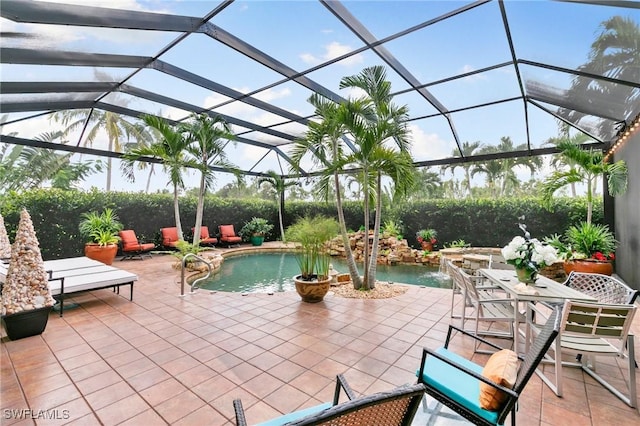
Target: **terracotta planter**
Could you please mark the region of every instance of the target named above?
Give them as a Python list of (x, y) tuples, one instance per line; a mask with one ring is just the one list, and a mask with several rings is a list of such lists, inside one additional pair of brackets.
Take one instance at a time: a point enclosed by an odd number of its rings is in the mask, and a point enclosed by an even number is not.
[(107, 265), (111, 265), (116, 256), (118, 249), (118, 244), (109, 244), (105, 246), (101, 246), (97, 244), (91, 244), (89, 243), (85, 245), (84, 253), (86, 257), (99, 261)]
[(426, 251), (433, 251), (433, 244), (430, 242), (423, 241), (421, 244), (422, 245), (422, 249)]
[(588, 273), (596, 273), (606, 275), (612, 275), (613, 271), (613, 266), (611, 262), (607, 261), (601, 261), (590, 259), (583, 259), (581, 260), (574, 260), (565, 262), (563, 266), (566, 274), (570, 274), (572, 271)]
[(2, 318), (5, 329), (10, 340), (16, 340), (41, 334), (45, 329), (48, 322), (49, 314), (52, 309), (52, 306), (20, 312), (4, 316)]
[(301, 274), (293, 277), (295, 283), (296, 289), (302, 300), (303, 301), (309, 303), (316, 303), (322, 301), (329, 290), (330, 286), (331, 278), (321, 281), (315, 279), (307, 281), (301, 279)]

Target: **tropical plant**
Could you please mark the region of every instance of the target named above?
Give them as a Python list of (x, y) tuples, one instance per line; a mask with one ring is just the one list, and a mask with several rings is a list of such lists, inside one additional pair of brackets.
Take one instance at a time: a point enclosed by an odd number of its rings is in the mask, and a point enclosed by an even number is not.
[(575, 166), (568, 170), (556, 170), (544, 180), (541, 189), (543, 204), (550, 209), (553, 196), (557, 190), (573, 183), (586, 183), (587, 211), (586, 223), (591, 223), (593, 207), (593, 201), (596, 179), (605, 176), (607, 178), (609, 194), (613, 196), (621, 195), (626, 191), (628, 170), (624, 160), (620, 160), (614, 163), (606, 163), (602, 152), (591, 149), (584, 149), (569, 140), (559, 142), (557, 146), (561, 151), (560, 155)]
[[(473, 198), (471, 183), (471, 177), (472, 179), (471, 171), (473, 167), (473, 163), (454, 163), (441, 167), (441, 174), (444, 174), (447, 170), (451, 170), (452, 175), (457, 167), (463, 167), (465, 178), (462, 182), (462, 186), (467, 189), (469, 198)], [(453, 150), (451, 156), (455, 158), (461, 155), (466, 158), (474, 155), (478, 149), (482, 148), (482, 145), (480, 141), (471, 142), (465, 141), (460, 148), (460, 150), (456, 149)]]
[(472, 244), (468, 243), (463, 239), (459, 239), (451, 242), (447, 244), (445, 244), (445, 247), (450, 248), (464, 248), (472, 246), (470, 245)]
[(326, 243), (337, 234), (339, 230), (339, 226), (335, 219), (319, 216), (314, 217), (304, 217), (300, 218), (285, 231), (287, 240), (296, 243), (296, 260), (300, 269), (301, 279), (307, 281), (315, 279), (324, 280), (329, 277), (330, 259)]
[(89, 243), (93, 243), (102, 246), (112, 244), (116, 244), (119, 240), (118, 232), (122, 229), (122, 225), (119, 221), (119, 219), (115, 212), (110, 208), (105, 208), (102, 213), (94, 212), (86, 212), (81, 214), (82, 219), (79, 225), (79, 232), (85, 237)]
[[(87, 146), (91, 146), (101, 132), (105, 132), (108, 140), (108, 151), (122, 152), (122, 142), (129, 140), (144, 140), (149, 139), (149, 135), (145, 132), (143, 127), (125, 119), (122, 115), (108, 111), (104, 111), (99, 109), (77, 109), (73, 110), (65, 110), (53, 114), (52, 119), (57, 122), (61, 122), (64, 127), (64, 135), (67, 135), (75, 131), (86, 128), (86, 137), (83, 144)], [(107, 172), (106, 191), (111, 191), (112, 165), (112, 157), (108, 157), (107, 162)], [(106, 73), (95, 70), (95, 76), (98, 81), (113, 81)], [(126, 105), (127, 101), (123, 99), (119, 99), (117, 103), (122, 106)]]
[(427, 242), (431, 242), (433, 245), (436, 241), (437, 236), (437, 232), (435, 229), (429, 228), (427, 229), (422, 229), (418, 231), (417, 230), (416, 236), (418, 240), (418, 242), (426, 241)]
[(250, 221), (246, 222), (239, 232), (240, 236), (242, 236), (245, 240), (255, 235), (264, 236), (272, 230), (274, 226), (268, 223), (267, 219), (257, 217), (253, 217)]
[[(382, 210), (382, 176), (389, 176), (393, 184), (395, 197), (406, 194), (414, 185), (415, 179), (413, 160), (409, 151), (410, 145), (410, 132), (407, 125), (408, 111), (407, 106), (397, 106), (392, 102), (391, 83), (387, 80), (384, 67), (374, 66), (363, 69), (359, 74), (342, 78), (340, 88), (362, 89), (367, 96), (346, 103), (347, 110), (342, 119), (348, 135), (353, 139), (354, 146), (351, 152), (332, 165), (340, 170), (354, 168), (361, 177), (364, 194), (364, 221), (365, 233), (370, 228), (369, 223), (372, 201), (375, 205), (373, 244), (369, 253), (369, 243), (364, 246), (364, 280), (360, 288), (367, 290), (375, 287), (379, 234)], [(359, 284), (354, 280), (354, 287)]]
[(347, 103), (338, 104), (317, 94), (313, 94), (308, 100), (315, 108), (315, 115), (321, 118), (320, 122), (309, 121), (308, 129), (303, 138), (296, 140), (291, 153), (292, 162), (296, 171), (301, 171), (300, 164), (303, 158), (307, 153), (311, 153), (313, 164), (322, 167), (325, 171), (319, 182), (320, 187), (329, 187), (331, 181), (335, 191), (336, 206), (340, 233), (345, 251), (346, 261), (350, 276), (352, 281), (357, 288), (361, 288), (362, 282), (349, 241), (343, 209), (343, 194), (340, 182), (340, 170), (338, 166), (339, 162), (344, 156), (343, 138), (347, 131), (344, 122), (344, 116), (349, 113), (349, 107)]
[[(600, 24), (601, 32), (592, 44), (588, 62), (578, 67), (578, 72), (567, 92), (568, 104), (597, 105), (603, 117), (629, 117), (637, 114), (637, 105), (640, 98), (640, 92), (632, 85), (620, 84), (607, 78), (594, 78), (589, 75), (601, 76), (618, 79), (629, 82), (640, 82), (640, 57), (638, 45), (640, 38), (640, 25), (632, 17), (612, 16)], [(584, 110), (570, 110), (560, 109), (558, 113), (574, 124), (585, 118), (589, 119), (591, 114)], [(608, 119), (602, 119), (599, 124), (600, 134), (608, 140), (615, 132), (616, 121)]]
[(613, 260), (617, 242), (614, 235), (609, 229), (607, 225), (599, 224), (594, 224), (586, 222), (581, 222), (580, 224), (569, 227), (566, 232), (566, 241), (571, 250), (571, 258), (576, 259), (581, 259)]
[(397, 239), (402, 239), (402, 230), (403, 226), (401, 221), (385, 220), (383, 228), (383, 234), (387, 234), (399, 238)]
[(187, 136), (187, 151), (193, 156), (201, 174), (197, 203), (193, 241), (200, 241), (200, 236), (204, 206), (204, 200), (206, 192), (212, 185), (215, 177), (212, 167), (218, 167), (237, 174), (237, 169), (227, 158), (224, 141), (235, 139), (230, 127), (223, 118), (217, 115), (212, 117), (206, 114), (192, 114), (191, 121), (182, 127)]
[(259, 188), (262, 184), (266, 184), (272, 187), (275, 191), (278, 197), (278, 213), (281, 241), (285, 242), (285, 234), (284, 230), (283, 217), (285, 197), (285, 190), (289, 187), (299, 185), (299, 182), (293, 180), (287, 181), (280, 175), (270, 169), (267, 173), (269, 175), (261, 177), (256, 181)]
[[(170, 253), (175, 257), (182, 261), (183, 258), (189, 254), (197, 255), (206, 249), (197, 244), (192, 244), (186, 241), (182, 240), (176, 243), (176, 247), (177, 251)], [(188, 264), (194, 263), (197, 259), (193, 258), (189, 258), (186, 262)]]
[[(174, 211), (175, 222), (178, 233), (179, 240), (184, 240), (184, 236), (181, 224), (179, 205), (179, 191), (185, 187), (184, 183), (183, 174), (188, 167), (196, 168), (200, 165), (192, 159), (188, 159), (186, 150), (189, 142), (183, 133), (182, 129), (173, 127), (167, 120), (156, 116), (146, 115), (141, 118), (147, 125), (156, 129), (161, 136), (161, 139), (150, 144), (129, 149), (124, 155), (125, 161), (133, 162), (144, 156), (155, 158), (161, 162), (165, 171), (169, 175), (169, 180), (173, 187)], [(135, 178), (131, 175), (127, 177), (132, 180)]]

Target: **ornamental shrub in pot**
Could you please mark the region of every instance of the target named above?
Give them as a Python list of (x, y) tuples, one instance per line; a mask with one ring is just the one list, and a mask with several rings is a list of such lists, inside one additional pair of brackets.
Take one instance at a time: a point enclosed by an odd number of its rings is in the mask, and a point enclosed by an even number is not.
[(45, 269), (38, 242), (30, 215), (24, 208), (20, 215), (20, 219), (2, 292), (2, 320), (8, 336), (11, 340), (15, 340), (26, 337), (41, 334), (46, 327), (50, 311), (55, 303), (48, 284), (48, 275)]

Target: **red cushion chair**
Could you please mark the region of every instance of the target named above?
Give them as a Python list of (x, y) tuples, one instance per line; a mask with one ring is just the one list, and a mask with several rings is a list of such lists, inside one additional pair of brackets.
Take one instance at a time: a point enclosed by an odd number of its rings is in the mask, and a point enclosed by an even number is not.
[(242, 239), (241, 237), (236, 235), (233, 224), (229, 224), (227, 225), (219, 225), (218, 229), (220, 234), (220, 242), (226, 244), (229, 248), (229, 246), (234, 245), (238, 246)]
[(176, 227), (168, 227), (164, 228), (161, 228), (162, 243), (163, 247), (168, 248), (177, 248), (177, 242), (179, 241), (178, 236), (178, 232)]
[(123, 256), (121, 260), (137, 258), (143, 259), (143, 255), (151, 257), (150, 251), (155, 248), (155, 243), (140, 243), (137, 238), (136, 233), (132, 230), (121, 230), (119, 234), (122, 244), (122, 250)]
[[(215, 245), (218, 241), (218, 239), (214, 237), (211, 237), (209, 233), (208, 226), (201, 226), (200, 239), (200, 245)], [(195, 228), (191, 228), (192, 232), (195, 232)]]

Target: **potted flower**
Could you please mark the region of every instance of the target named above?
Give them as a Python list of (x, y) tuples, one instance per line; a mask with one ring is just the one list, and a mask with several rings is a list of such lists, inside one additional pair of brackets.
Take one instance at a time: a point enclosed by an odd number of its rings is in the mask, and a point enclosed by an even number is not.
[(502, 248), (501, 253), (507, 263), (515, 267), (519, 281), (528, 285), (535, 284), (539, 270), (544, 267), (553, 264), (559, 260), (556, 249), (551, 245), (543, 243), (536, 239), (532, 239), (524, 224), (520, 224), (520, 228), (524, 231), (524, 236), (515, 236), (508, 245)]
[(433, 229), (423, 229), (419, 230), (416, 234), (417, 241), (421, 244), (423, 250), (428, 251), (433, 251), (433, 247), (437, 242), (437, 232)]
[(565, 261), (564, 266), (565, 271), (568, 275), (572, 271), (596, 273), (611, 275), (613, 271), (613, 266), (611, 262), (615, 259), (615, 250), (617, 243), (613, 234), (606, 225), (589, 223), (585, 221), (568, 228), (563, 238), (559, 236), (554, 236), (549, 239), (549, 243), (558, 248), (562, 256)]
[(261, 246), (267, 233), (273, 229), (273, 225), (269, 224), (265, 218), (254, 217), (249, 221), (244, 224), (239, 233), (245, 240), (249, 240), (254, 246)]
[(102, 213), (92, 212), (82, 213), (82, 220), (79, 225), (79, 229), (82, 235), (89, 240), (85, 245), (85, 256), (98, 261), (111, 265), (117, 253), (119, 239), (118, 232), (122, 229), (122, 225), (113, 210), (106, 207)]
[(330, 287), (331, 277), (329, 276), (330, 260), (327, 244), (339, 231), (339, 226), (335, 219), (318, 216), (313, 218), (305, 217), (299, 219), (292, 225), (288, 227), (285, 233), (286, 240), (295, 243), (296, 259), (301, 273), (293, 278), (300, 298), (305, 302), (313, 303), (322, 301)]
[(2, 291), (2, 319), (9, 339), (14, 340), (41, 334), (46, 327), (50, 311), (55, 303), (50, 291), (48, 283), (48, 275), (45, 269), (41, 254), (31, 218), (27, 211), (22, 209), (5, 281)]

